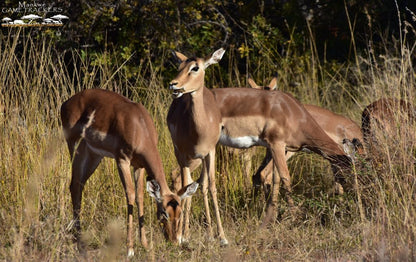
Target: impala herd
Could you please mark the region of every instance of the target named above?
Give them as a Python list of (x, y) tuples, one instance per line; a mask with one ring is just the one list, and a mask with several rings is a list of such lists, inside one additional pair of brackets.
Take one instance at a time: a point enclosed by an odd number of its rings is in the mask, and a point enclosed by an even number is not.
[[(334, 175), (336, 192), (342, 194), (356, 155), (377, 154), (377, 139), (374, 133), (375, 126), (392, 133), (396, 125), (391, 121), (394, 111), (401, 110), (406, 114), (406, 121), (415, 121), (416, 113), (409, 103), (393, 99), (381, 99), (368, 106), (363, 113), (363, 129), (350, 119), (314, 105), (303, 105), (290, 94), (276, 90), (277, 78), (273, 78), (268, 87), (259, 87), (250, 77), (248, 81), (251, 88), (223, 88), (207, 89), (204, 84), (205, 71), (208, 66), (220, 62), (225, 50), (221, 48), (205, 58), (188, 57), (178, 52), (173, 53), (179, 63), (179, 73), (169, 84), (174, 99), (169, 109), (167, 121), (181, 175), (172, 178), (177, 186), (173, 192), (169, 189), (157, 146), (157, 131), (149, 114), (143, 106), (113, 92), (99, 89), (84, 90), (63, 103), (61, 110), (62, 126), (72, 162), (72, 177), (70, 188), (73, 207), (73, 217), (72, 226), (79, 250), (84, 253), (85, 249), (81, 236), (80, 216), (82, 193), (85, 184), (104, 157), (115, 158), (127, 201), (127, 256), (133, 256), (133, 208), (135, 201), (138, 207), (140, 241), (144, 247), (148, 246), (144, 228), (143, 202), (144, 196), (144, 170), (147, 174), (146, 187), (149, 195), (154, 198), (157, 205), (157, 215), (166, 239), (176, 243), (184, 243), (189, 237), (189, 220), (192, 196), (201, 182), (205, 208), (208, 236), (213, 237), (210, 212), (208, 190), (212, 198), (220, 246), (228, 244), (222, 225), (215, 180), (215, 149), (217, 144), (240, 149), (260, 146), (267, 147), (266, 157), (253, 177), (253, 186), (262, 186), (266, 189), (267, 203), (263, 225), (266, 225), (276, 217), (280, 184), (282, 180), (289, 207), (293, 207), (291, 179), (286, 161), (295, 153), (302, 150), (319, 154), (330, 162)], [(203, 163), (199, 178), (194, 182), (190, 173)], [(130, 165), (134, 171), (132, 180)]]

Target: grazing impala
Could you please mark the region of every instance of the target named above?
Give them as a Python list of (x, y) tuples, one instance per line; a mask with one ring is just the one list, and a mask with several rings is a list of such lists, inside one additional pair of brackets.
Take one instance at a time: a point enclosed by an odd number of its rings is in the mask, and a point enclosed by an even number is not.
[[(143, 209), (144, 169), (148, 175), (147, 189), (151, 196), (155, 198), (157, 203), (157, 213), (167, 239), (176, 242), (180, 239), (182, 230), (179, 226), (181, 218), (181, 200), (195, 192), (198, 184), (194, 183), (183, 189), (177, 194), (173, 194), (167, 185), (160, 156), (157, 150), (157, 133), (151, 118), (143, 106), (113, 92), (99, 89), (89, 89), (74, 95), (61, 106), (61, 119), (65, 137), (69, 150), (72, 162), (72, 178), (70, 188), (73, 207), (74, 224), (75, 230), (74, 235), (80, 251), (84, 251), (84, 246), (80, 238), (80, 213), (83, 188), (86, 182), (100, 163), (103, 157), (110, 157), (116, 160), (119, 173), (126, 194), (128, 215), (127, 234), (128, 256), (134, 256), (133, 243), (133, 207), (135, 200), (138, 206), (140, 240), (143, 246), (147, 247), (147, 242), (143, 225), (144, 220)], [(134, 166), (134, 175), (136, 188), (135, 192), (130, 170), (130, 165)]]
[[(359, 150), (362, 149), (361, 142), (363, 139), (361, 129), (355, 122), (350, 119), (338, 114), (332, 112), (319, 106), (304, 104), (305, 108), (325, 132), (330, 138), (341, 146), (345, 145), (347, 139), (353, 143)], [(271, 160), (271, 152), (268, 150), (262, 164), (253, 177), (253, 184), (256, 186), (264, 185), (266, 196), (268, 195), (268, 188), (271, 183), (273, 168), (273, 164)], [(256, 89), (271, 90), (277, 90), (277, 77), (274, 77), (271, 81), (268, 86), (258, 86), (252, 78), (248, 78), (248, 82), (251, 87)], [(286, 152), (286, 160), (293, 156), (294, 152)], [(336, 184), (336, 190), (342, 193), (342, 187)], [(357, 153), (362, 154), (362, 150)]]
[(291, 195), (292, 190), (289, 172), (286, 161), (286, 151), (295, 152), (303, 149), (307, 149), (321, 155), (330, 161), (335, 169), (335, 177), (337, 182), (344, 183), (344, 178), (340, 175), (341, 169), (350, 169), (350, 159), (341, 149), (321, 128), (298, 100), (289, 94), (279, 91), (270, 92), (265, 90), (260, 90), (244, 88), (220, 88), (213, 91), (222, 116), (222, 126), (220, 143), (224, 145), (239, 148), (247, 148), (253, 146), (266, 146), (271, 152), (273, 160), (278, 173), (273, 172), (273, 179), (271, 195), (267, 204), (265, 223), (275, 215), (279, 191), (280, 179), (283, 180), (284, 189), (289, 193), (286, 195), (289, 206), (294, 205)]
[[(362, 130), (364, 139), (364, 143), (367, 149), (368, 155), (373, 161), (379, 161), (382, 145), (389, 145), (390, 149), (401, 145), (405, 148), (412, 148), (411, 143), (416, 143), (416, 137), (414, 129), (416, 122), (416, 110), (411, 104), (399, 99), (387, 98), (382, 98), (368, 105), (362, 112)], [(403, 141), (406, 145), (402, 145)], [(395, 150), (391, 150), (392, 154)]]
[[(224, 52), (221, 48), (212, 56), (205, 59), (189, 59), (184, 55), (177, 53), (181, 61), (179, 76), (171, 82), (171, 88), (175, 90), (174, 95), (181, 98), (174, 101), (172, 106), (177, 107), (181, 104), (183, 114), (171, 115), (168, 119), (179, 162), (184, 156), (179, 148), (186, 148), (191, 140), (199, 142), (207, 135), (218, 136), (217, 129), (221, 129), (219, 140), (221, 144), (237, 148), (248, 148), (254, 146), (264, 146), (270, 149), (276, 167), (279, 172), (280, 177), (275, 173), (273, 175), (272, 195), (268, 202), (265, 223), (275, 215), (279, 189), (280, 178), (283, 180), (284, 188), (291, 194), (291, 183), (285, 157), (286, 151), (298, 151), (304, 149), (308, 149), (325, 157), (339, 169), (350, 167), (350, 160), (335, 142), (326, 134), (305, 109), (292, 95), (278, 91), (270, 92), (262, 90), (243, 88), (218, 88), (211, 91), (203, 87), (204, 63), (213, 59), (218, 52)], [(194, 124), (181, 124), (183, 115), (192, 123), (214, 123), (209, 127), (196, 129)], [(188, 160), (186, 168), (188, 173), (182, 172), (182, 182), (184, 186), (188, 183), (183, 181), (188, 178), (189, 166), (195, 166), (194, 161)], [(287, 194), (288, 204), (293, 207), (293, 199)], [(218, 107), (221, 114), (221, 123), (217, 121)], [(203, 100), (199, 97), (205, 95), (213, 98)], [(214, 142), (210, 140), (210, 150), (214, 150)], [(202, 114), (193, 108), (202, 107)], [(215, 191), (215, 184), (211, 183), (210, 187)], [(336, 178), (342, 182), (338, 172)], [(178, 130), (182, 125), (183, 133)], [(196, 151), (188, 150), (195, 155)], [(215, 118), (209, 115), (215, 113)], [(213, 159), (208, 163), (213, 164)], [(212, 198), (216, 198), (215, 193)]]

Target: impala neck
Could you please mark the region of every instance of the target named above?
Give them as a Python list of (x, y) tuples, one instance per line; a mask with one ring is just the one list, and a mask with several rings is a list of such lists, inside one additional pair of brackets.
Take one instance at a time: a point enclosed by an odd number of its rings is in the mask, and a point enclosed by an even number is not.
[(189, 103), (188, 105), (191, 112), (192, 118), (195, 123), (196, 127), (203, 126), (204, 126), (204, 124), (207, 120), (207, 113), (205, 105), (205, 96), (210, 92), (207, 88), (202, 85), (203, 86), (199, 87), (195, 92), (190, 93), (190, 98)]
[(171, 195), (172, 193), (172, 192), (168, 186), (166, 179), (165, 173), (164, 172), (162, 167), (162, 170), (158, 173), (156, 174), (159, 174), (154, 176), (156, 181), (157, 181), (160, 187), (161, 195), (163, 196), (167, 195)]
[[(213, 96), (210, 90), (203, 86), (200, 89), (192, 94), (191, 93), (192, 99), (192, 115), (196, 125), (199, 126), (205, 127), (207, 123), (212, 121), (212, 114), (209, 114), (211, 108), (207, 108), (207, 101), (209, 101), (212, 99), (208, 99), (208, 96)], [(209, 130), (201, 130), (204, 132), (212, 132)]]
[[(158, 183), (160, 187), (161, 195), (168, 195), (173, 194), (168, 186), (165, 175), (161, 158), (159, 154), (156, 150), (152, 150), (150, 149), (143, 153), (143, 155), (144, 161), (139, 161), (141, 162), (137, 165), (140, 167), (143, 163), (145, 168), (148, 175), (147, 181), (148, 180), (150, 180), (155, 179)], [(154, 148), (158, 147), (157, 146), (155, 141), (155, 143)]]

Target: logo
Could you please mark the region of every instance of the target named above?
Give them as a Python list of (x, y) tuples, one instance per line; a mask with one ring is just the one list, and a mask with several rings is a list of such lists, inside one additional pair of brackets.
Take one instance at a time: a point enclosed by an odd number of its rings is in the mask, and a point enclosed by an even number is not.
[(18, 6), (12, 7), (0, 7), (1, 14), (4, 15), (1, 21), (1, 26), (4, 27), (58, 27), (63, 25), (65, 20), (69, 20), (69, 17), (60, 13), (63, 12), (63, 8), (57, 7), (52, 4), (40, 3), (35, 1), (28, 3), (19, 1)]

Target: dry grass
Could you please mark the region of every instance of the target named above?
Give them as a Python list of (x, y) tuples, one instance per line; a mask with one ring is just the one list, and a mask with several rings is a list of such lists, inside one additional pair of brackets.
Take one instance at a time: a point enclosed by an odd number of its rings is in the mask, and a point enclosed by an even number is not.
[[(190, 241), (189, 246), (177, 247), (165, 241), (156, 221), (156, 207), (148, 196), (145, 201), (146, 222), (151, 248), (147, 251), (140, 247), (136, 236), (136, 255), (134, 261), (306, 261), (397, 260), (416, 260), (415, 146), (409, 146), (411, 141), (402, 141), (403, 145), (399, 154), (400, 161), (389, 164), (381, 170), (373, 169), (366, 163), (367, 169), (358, 169), (359, 193), (363, 203), (359, 206), (356, 193), (335, 198), (327, 193), (332, 181), (329, 165), (318, 156), (304, 154), (291, 160), (290, 168), (294, 181), (295, 200), (300, 210), (299, 217), (288, 216), (283, 198), (277, 221), (266, 229), (259, 229), (265, 203), (262, 197), (253, 200), (251, 182), (244, 176), (241, 159), (237, 156), (218, 157), (217, 182), (225, 231), (230, 243), (229, 247), (221, 248), (218, 242), (207, 239), (201, 193), (194, 197)], [(176, 166), (169, 134), (165, 122), (167, 110), (171, 101), (168, 91), (164, 89), (162, 77), (156, 73), (131, 84), (124, 75), (122, 65), (110, 69), (105, 63), (92, 63), (74, 51), (70, 54), (76, 64), (64, 64), (64, 54), (56, 53), (47, 40), (40, 41), (19, 37), (3, 36), (0, 41), (0, 103), (4, 108), (0, 114), (0, 233), (0, 261), (68, 261), (81, 260), (69, 231), (72, 209), (69, 191), (70, 173), (70, 161), (59, 125), (59, 105), (78, 90), (95, 87), (117, 90), (135, 101), (141, 101), (151, 113), (159, 133), (159, 149), (167, 172)], [(415, 73), (413, 69), (411, 52), (403, 48), (401, 55), (381, 54), (378, 59), (358, 57), (359, 65), (342, 67), (336, 70), (328, 70), (311, 60), (295, 75), (280, 73), (282, 84), (296, 79), (301, 85), (292, 92), (304, 102), (319, 104), (350, 117), (360, 123), (361, 110), (374, 99), (387, 96), (405, 99), (415, 104)], [(87, 183), (83, 197), (82, 222), (84, 238), (88, 245), (87, 259), (94, 261), (122, 261), (126, 253), (125, 240), (125, 220), (126, 208), (124, 194), (113, 160), (106, 159)], [(253, 169), (257, 167), (264, 153), (264, 149), (257, 149), (258, 155), (253, 158)], [(390, 156), (390, 147), (382, 147), (383, 152)], [(266, 74), (259, 79), (268, 81)], [(364, 216), (360, 216), (360, 206), (364, 212)], [(76, 69), (72, 72), (68, 69), (72, 66)]]

